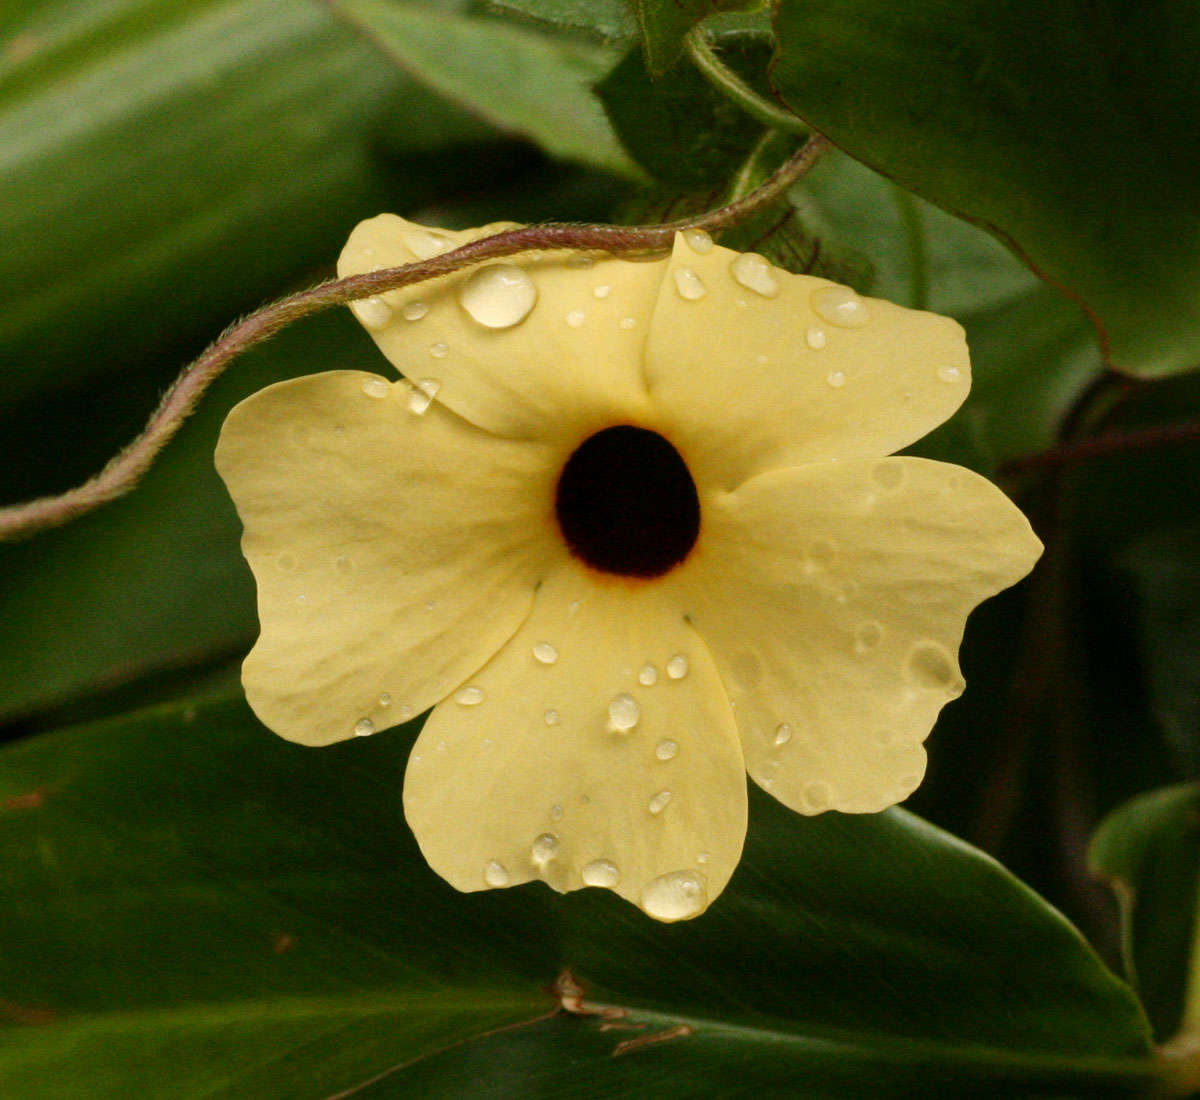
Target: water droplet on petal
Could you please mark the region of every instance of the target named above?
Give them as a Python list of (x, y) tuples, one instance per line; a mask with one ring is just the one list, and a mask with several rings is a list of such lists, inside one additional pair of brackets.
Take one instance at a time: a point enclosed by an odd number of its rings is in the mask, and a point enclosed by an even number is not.
[(648, 809), (651, 814), (656, 815), (661, 813), (671, 801), (672, 797), (672, 793), (668, 790), (664, 789), (656, 793), (650, 800), (648, 804)]
[(354, 727), (354, 732), (356, 736), (369, 736), (375, 732), (375, 726), (373, 722), (370, 718), (364, 717), (358, 720)]
[(385, 692), (380, 695), (378, 701), (380, 706), (386, 708), (390, 706), (392, 702), (392, 697), (390, 694)]
[(633, 729), (637, 724), (640, 718), (640, 706), (634, 698), (627, 693), (619, 693), (611, 700), (608, 709), (610, 727), (617, 732), (626, 732)]
[(710, 856), (708, 852), (704, 851), (697, 854), (697, 862), (703, 865), (709, 863)]
[(693, 227), (683, 231), (682, 236), (687, 245), (697, 254), (707, 254), (711, 252), (714, 246), (712, 238), (704, 229)]
[(559, 712), (555, 709), (547, 709), (544, 714), (544, 721), (547, 726), (555, 726), (559, 724), (561, 720)]
[(787, 723), (782, 723), (775, 728), (774, 741), (775, 746), (782, 746), (790, 742), (793, 736), (793, 727)]
[(683, 678), (688, 674), (689, 668), (688, 658), (682, 654), (677, 654), (669, 659), (665, 667), (668, 677), (673, 680), (679, 680)]
[(537, 288), (528, 274), (517, 265), (501, 263), (487, 265), (476, 270), (462, 285), (459, 292), (459, 301), (467, 313), (477, 322), (487, 328), (504, 329), (517, 325), (529, 315), (537, 300)]
[(804, 786), (802, 793), (802, 798), (807, 808), (815, 813), (828, 809), (832, 802), (832, 791), (828, 784), (821, 782), (813, 782)]
[(380, 297), (369, 297), (351, 303), (351, 309), (363, 325), (369, 329), (376, 330), (384, 328), (391, 323), (393, 316), (392, 308)]
[(644, 686), (652, 686), (657, 682), (659, 674), (656, 666), (651, 663), (646, 663), (639, 672), (638, 677), (639, 683)]
[(869, 318), (868, 310), (860, 297), (851, 288), (837, 285), (829, 285), (814, 290), (811, 301), (813, 310), (825, 321), (846, 328), (856, 328), (864, 326)]
[(429, 346), (428, 350), (431, 357), (438, 359), (446, 358), (449, 352), (448, 346), (443, 342), (437, 342)]
[(906, 662), (906, 672), (910, 680), (921, 688), (943, 692), (953, 698), (961, 694), (965, 686), (953, 655), (939, 643), (927, 640), (913, 645)]
[(581, 875), (584, 884), (589, 886), (610, 888), (616, 885), (620, 878), (620, 873), (617, 865), (608, 860), (598, 859), (590, 862), (582, 868)]
[(953, 366), (944, 366), (937, 369), (937, 377), (943, 382), (951, 384), (961, 381), (962, 373), (959, 367)]
[(531, 848), (531, 857), (534, 862), (540, 865), (547, 863), (557, 854), (559, 844), (558, 837), (551, 833), (542, 833), (534, 841)]
[(631, 330), (636, 327), (636, 318), (632, 317), (624, 317), (619, 323), (619, 327), (624, 330)]
[(662, 739), (657, 745), (655, 751), (656, 758), (661, 761), (668, 761), (672, 759), (677, 755), (679, 747), (676, 741), (668, 739)]
[(377, 399), (386, 398), (390, 390), (389, 384), (386, 380), (379, 378), (370, 378), (363, 381), (361, 387), (362, 391), (366, 396)]
[(485, 697), (482, 689), (476, 686), (468, 686), (459, 690), (455, 696), (455, 701), (464, 706), (475, 706), (481, 704)]
[(418, 225), (409, 225), (404, 227), (401, 234), (404, 243), (417, 258), (423, 260), (448, 251), (454, 246), (453, 240), (445, 234)]
[(707, 290), (700, 278), (692, 269), (685, 267), (679, 267), (674, 270), (673, 276), (677, 291), (680, 297), (686, 300), (697, 300), (706, 296)]
[(707, 901), (705, 885), (698, 873), (688, 870), (679, 870), (660, 876), (648, 882), (642, 893), (641, 903), (644, 910), (653, 918), (664, 921), (671, 921), (685, 919), (695, 916), (705, 908)]
[(397, 712), (399, 717), (403, 720), (406, 721), (412, 717), (414, 713), (414, 708), (408, 704), (401, 704), (398, 708)]
[(893, 461), (885, 461), (874, 467), (872, 471), (873, 479), (880, 488), (889, 491), (899, 488), (906, 476), (904, 467), (901, 463)]
[(566, 260), (568, 266), (579, 269), (584, 269), (593, 267), (595, 262), (594, 257), (584, 254), (574, 254)]
[(408, 404), (409, 411), (418, 416), (423, 415), (427, 412), (440, 388), (440, 381), (428, 378), (419, 381), (409, 393)]
[(509, 885), (510, 877), (508, 871), (499, 861), (491, 860), (484, 867), (484, 879), (487, 886), (495, 888), (503, 887)]
[(402, 315), (406, 321), (413, 322), (422, 319), (429, 313), (429, 306), (424, 301), (418, 300), (413, 300), (406, 303), (402, 308)]
[(555, 804), (551, 806), (550, 815), (553, 821), (561, 820), (564, 812), (563, 807), (559, 804)]
[(580, 310), (574, 310), (567, 313), (565, 317), (565, 321), (569, 327), (576, 328), (582, 327), (586, 320), (586, 315), (584, 311)]
[(535, 659), (539, 662), (546, 665), (553, 665), (559, 658), (559, 653), (556, 647), (552, 644), (548, 642), (538, 642), (532, 648), (532, 653)]
[(593, 296), (598, 299), (606, 299), (611, 293), (611, 287), (607, 285), (599, 285), (593, 288)]
[(828, 384), (834, 388), (840, 388), (845, 385), (846, 379), (844, 372), (836, 370), (829, 372), (826, 379)]
[(825, 347), (827, 342), (827, 338), (826, 333), (822, 329), (815, 327), (811, 327), (807, 330), (806, 337), (806, 342), (809, 348), (815, 350), (819, 350)]
[(755, 253), (744, 253), (732, 261), (731, 268), (732, 277), (741, 285), (764, 297), (773, 298), (779, 294), (779, 283), (772, 270), (770, 263), (763, 257)]
[(856, 631), (854, 645), (855, 651), (859, 656), (864, 655), (877, 646), (883, 638), (883, 628), (878, 622), (869, 621), (861, 624)]

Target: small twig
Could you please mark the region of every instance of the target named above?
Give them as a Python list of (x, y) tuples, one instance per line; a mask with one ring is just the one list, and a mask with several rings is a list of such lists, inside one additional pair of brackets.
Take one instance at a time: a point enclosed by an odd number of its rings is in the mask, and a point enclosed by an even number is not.
[(810, 128), (804, 120), (764, 98), (722, 61), (703, 30), (697, 26), (685, 37), (685, 45), (692, 62), (703, 76), (718, 90), (750, 116), (771, 129), (791, 134), (804, 135), (810, 132)]
[(1158, 446), (1187, 443), (1200, 440), (1200, 420), (1179, 424), (1163, 425), (1125, 431), (1112, 431), (1091, 437), (1057, 445), (1040, 452), (1014, 459), (1005, 464), (1001, 472), (1005, 475), (1023, 471), (1061, 466), (1085, 460)]
[(518, 228), (487, 237), (422, 262), (332, 280), (259, 309), (224, 332), (171, 386), (140, 436), (118, 454), (91, 480), (62, 494), (0, 509), (0, 542), (27, 536), (68, 522), (132, 490), (195, 407), (208, 387), (238, 355), (267, 339), (296, 320), (328, 308), (439, 277), (480, 262), (534, 250), (601, 250), (614, 253), (668, 249), (677, 230), (693, 227), (720, 231), (780, 197), (829, 147), (825, 139), (815, 134), (757, 190), (706, 214), (661, 225), (633, 226), (548, 224)]

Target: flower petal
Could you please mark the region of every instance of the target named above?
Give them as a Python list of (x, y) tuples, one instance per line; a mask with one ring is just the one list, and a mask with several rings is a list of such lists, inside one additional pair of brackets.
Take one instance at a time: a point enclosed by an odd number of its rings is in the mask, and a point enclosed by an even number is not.
[(700, 913), (723, 889), (739, 858), (746, 826), (746, 788), (742, 758), (726, 694), (703, 644), (658, 587), (596, 580), (570, 561), (539, 589), (531, 616), (509, 644), (454, 697), (436, 707), (414, 748), (405, 781), (405, 813), (429, 864), (456, 888), (469, 891), (542, 879), (559, 892), (594, 884), (609, 887), (660, 920), (684, 919)]
[(920, 781), (926, 764), (922, 743), (942, 706), (964, 690), (956, 656), (967, 614), (981, 601), (1027, 574), (1041, 546), (1018, 509), (988, 481), (960, 467), (914, 458), (856, 460), (773, 471), (710, 503), (695, 567), (682, 574), (689, 591), (692, 622), (712, 651), (735, 708), (749, 772), (760, 785), (796, 811), (875, 812), (905, 798)]
[(540, 444), (496, 440), (428, 401), (406, 382), (389, 383), (375, 375), (341, 370), (279, 383), (256, 394), (232, 410), (222, 431), (216, 460), (246, 527), (242, 547), (257, 579), (262, 635), (243, 665), (247, 700), (265, 724), (284, 737), (309, 744), (325, 744), (400, 723), (444, 697), (497, 651), (526, 617), (547, 557), (559, 551), (553, 515), (554, 464)]
[(918, 439), (947, 418), (965, 399), (970, 385), (969, 357), (961, 327), (952, 319), (902, 308), (884, 300), (863, 299), (829, 281), (770, 268), (762, 259), (711, 245), (699, 253), (679, 234), (651, 324), (646, 367), (651, 394), (663, 413), (666, 432), (689, 458), (695, 474), (727, 489), (764, 470), (818, 461), (884, 456)]
[[(600, 414), (613, 423), (637, 418), (645, 407), (642, 352), (666, 261), (638, 262), (558, 251), (523, 254), (388, 293), (353, 307), (385, 356), (405, 377), (437, 381), (437, 399), (472, 423), (503, 436), (517, 438), (586, 434)], [(357, 225), (339, 259), (338, 275), (345, 276), (413, 262), (511, 227), (504, 224), (457, 232), (430, 229), (386, 213)]]

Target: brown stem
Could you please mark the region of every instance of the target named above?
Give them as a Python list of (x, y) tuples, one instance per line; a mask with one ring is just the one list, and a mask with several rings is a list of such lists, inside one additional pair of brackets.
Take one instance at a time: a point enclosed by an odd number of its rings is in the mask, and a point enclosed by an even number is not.
[(132, 490), (217, 377), (239, 355), (302, 317), (331, 307), (442, 276), (479, 262), (533, 250), (601, 250), (613, 253), (668, 249), (677, 230), (694, 227), (718, 231), (778, 199), (828, 149), (828, 141), (815, 134), (759, 188), (743, 197), (698, 217), (653, 226), (628, 226), (547, 224), (510, 229), (424, 261), (326, 282), (262, 308), (228, 329), (195, 361), (181, 373), (151, 417), (144, 431), (89, 481), (62, 494), (0, 508), (0, 542), (28, 536), (68, 522)]
[(1012, 460), (1004, 465), (1003, 474), (1060, 466), (1088, 459), (1164, 445), (1179, 444), (1200, 440), (1200, 420), (1179, 424), (1163, 425), (1126, 431), (1115, 431), (1058, 445), (1037, 453)]

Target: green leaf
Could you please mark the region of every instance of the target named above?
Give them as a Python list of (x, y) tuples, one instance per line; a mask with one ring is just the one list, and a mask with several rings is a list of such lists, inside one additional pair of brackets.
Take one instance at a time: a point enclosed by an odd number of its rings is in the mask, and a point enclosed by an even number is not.
[[(41, 1), (10, 6), (7, 45), (0, 59), (0, 340), (5, 368), (0, 374), (0, 408), (16, 409), (37, 392), (59, 392), (106, 374), (125, 376), (133, 364), (207, 340), (237, 314), (279, 290), (282, 284), (335, 255), (349, 225), (386, 207), (410, 208), (467, 174), (462, 164), (439, 164), (438, 153), (495, 138), (494, 131), (400, 74), (331, 17), (323, 5), (272, 0), (115, 0), (98, 4)], [(377, 150), (401, 161), (397, 173), (386, 170)]]
[[(719, 193), (762, 136), (762, 127), (715, 89), (692, 65), (680, 65), (658, 79), (651, 79), (634, 48), (596, 88), (621, 141), (634, 159), (657, 181), (684, 190), (710, 189)], [(770, 50), (765, 43), (749, 36), (736, 36), (723, 42), (725, 63), (752, 71), (764, 72)]]
[(610, 67), (615, 56), (602, 46), (591, 46), (521, 28), (504, 21), (435, 11), (393, 0), (333, 0), (332, 9), (365, 33), (392, 61), (419, 80), (502, 130), (532, 139), (553, 156), (573, 160), (624, 176), (640, 176), (621, 148), (590, 88)]
[(599, 37), (610, 40), (625, 40), (636, 36), (638, 29), (633, 13), (625, 0), (488, 0), (488, 7), (501, 13), (529, 19), (556, 27), (593, 32)]
[(1197, 890), (1200, 885), (1200, 785), (1186, 784), (1139, 795), (1109, 814), (1097, 829), (1088, 852), (1091, 871), (1107, 880), (1115, 891), (1121, 910), (1124, 955), (1131, 980), (1136, 984), (1160, 1040), (1170, 1038), (1180, 1027), (1187, 982), (1197, 963), (1194, 957), (1197, 915)]
[[(556, 897), (539, 884), (503, 891), (459, 895), (426, 869), (401, 816), (400, 793), (409, 737), (401, 730), (316, 751), (285, 743), (260, 728), (240, 701), (215, 701), (152, 711), (37, 738), (5, 750), (0, 782), (0, 866), (11, 900), (0, 912), (0, 981), (7, 1018), (47, 1026), (0, 1031), (0, 1085), (23, 1098), (207, 1095), (273, 1097), (321, 1096), (384, 1076), (363, 1096), (458, 1095), (482, 1086), (499, 1095), (642, 1095), (649, 1080), (659, 1095), (726, 1095), (739, 1079), (799, 1096), (1068, 1095), (1129, 1095), (1151, 1075), (1145, 1022), (1135, 1001), (1063, 918), (984, 855), (906, 813), (801, 818), (756, 794), (745, 860), (724, 896), (696, 921), (663, 927), (601, 890)], [(566, 965), (589, 987), (589, 998), (622, 1007), (629, 1017), (535, 1020), (551, 1006), (543, 990)], [(647, 1033), (629, 1024), (694, 1032), (613, 1058), (616, 1044)], [(485, 1032), (524, 1019), (531, 1025), (490, 1038)]]
[(1112, 366), (1142, 376), (1161, 376), (1193, 368), (1200, 360), (1200, 248), (1200, 144), (1179, 139), (1200, 129), (1200, 86), (1195, 79), (1195, 62), (1200, 53), (1200, 8), (1157, 0), (1100, 5), (1064, 0), (1031, 6), (1018, 0), (924, 0), (900, 5), (891, 0), (777, 0), (775, 21), (779, 50), (772, 72), (778, 92), (790, 107), (853, 156), (931, 201), (990, 230), (1047, 280), (1087, 306)]

